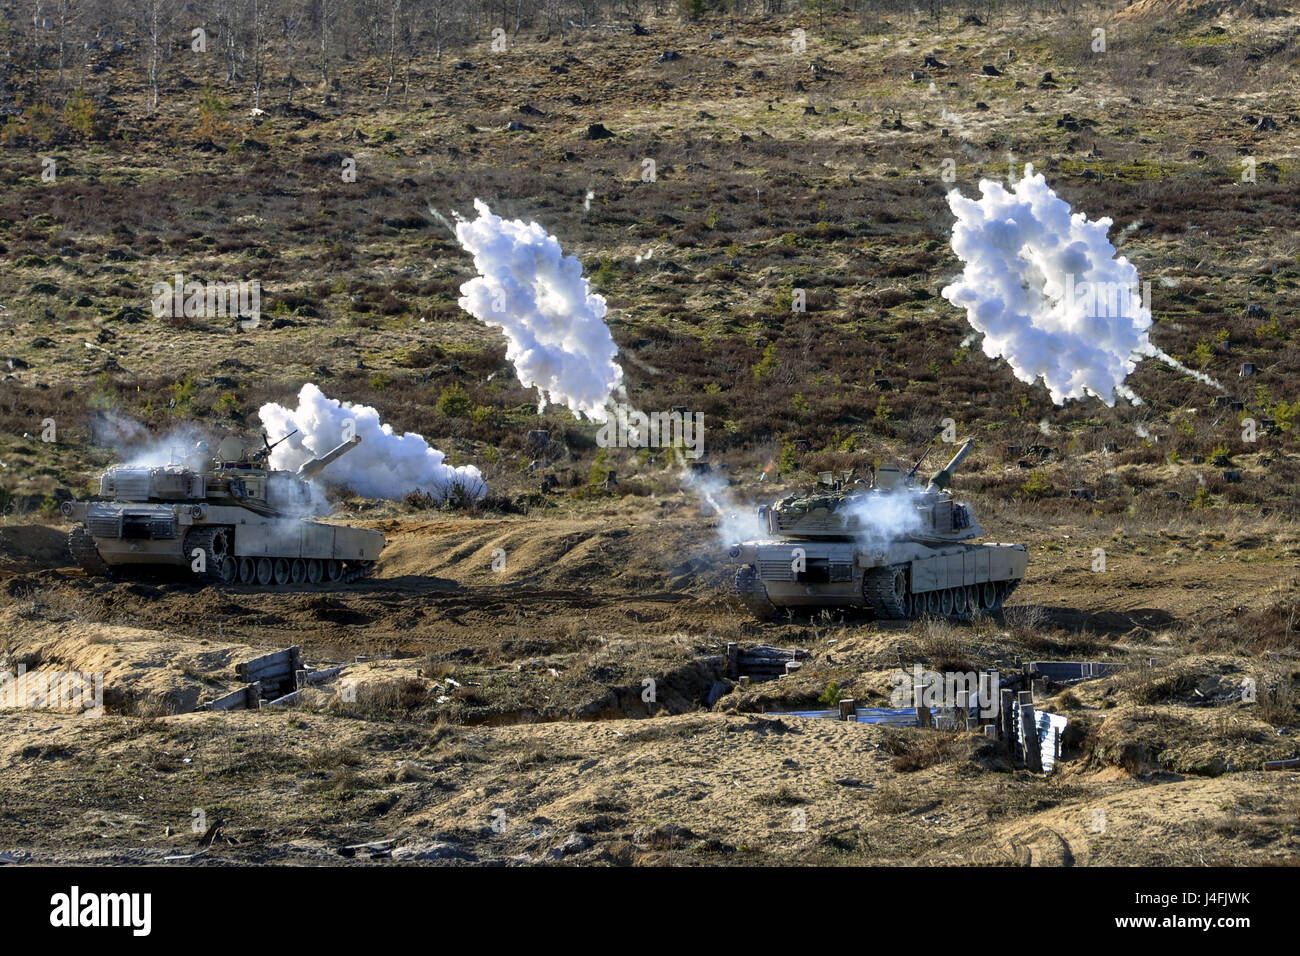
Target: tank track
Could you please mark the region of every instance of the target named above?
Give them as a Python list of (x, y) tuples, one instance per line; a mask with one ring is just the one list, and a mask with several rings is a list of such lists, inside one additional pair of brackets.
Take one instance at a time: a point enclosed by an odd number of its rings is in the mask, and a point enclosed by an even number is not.
[(776, 607), (767, 596), (755, 569), (751, 565), (737, 568), (734, 584), (734, 592), (737, 598), (746, 609), (757, 618), (764, 619), (774, 616)]
[(343, 573), (337, 581), (331, 581), (323, 578), (319, 583), (313, 584), (309, 580), (298, 584), (284, 583), (271, 583), (263, 586), (255, 582), (225, 581), (218, 578), (204, 578), (205, 582), (217, 587), (247, 589), (265, 592), (278, 591), (288, 588), (294, 588), (312, 591), (329, 591), (361, 579), (373, 573), (378, 563), (373, 561), (362, 561), (358, 562), (343, 562)]
[(378, 562), (345, 562), (345, 573), (338, 583), (343, 584), (350, 583), (372, 574)]
[[(908, 617), (909, 594), (907, 582), (906, 567), (903, 563), (879, 568), (874, 568), (865, 572), (863, 580), (863, 597), (879, 619), (904, 619)], [(897, 576), (903, 574), (903, 588), (901, 592), (897, 589)]]
[(95, 546), (93, 538), (86, 529), (84, 525), (76, 524), (68, 536), (68, 546), (73, 558), (80, 567), (88, 573), (99, 576), (108, 576), (111, 572), (110, 566), (102, 559)]
[(216, 525), (194, 529), (187, 533), (184, 540), (184, 550), (187, 557), (191, 556), (194, 549), (199, 548), (205, 552), (205, 570), (198, 573), (199, 579), (205, 583), (217, 585), (224, 583), (219, 570), (226, 559), (226, 554), (221, 555), (219, 561), (214, 549), (214, 543), (218, 535), (226, 534), (228, 529), (223, 526)]
[[(968, 604), (965, 610), (961, 612), (954, 610), (946, 614), (937, 612), (942, 616), (961, 621), (971, 620), (977, 613), (1000, 614), (1007, 599), (1020, 583), (1020, 579), (1009, 579), (993, 582), (996, 589), (996, 599), (991, 607), (983, 608), (976, 608)], [(921, 606), (930, 593), (943, 594), (947, 589), (941, 589), (936, 592), (924, 592), (917, 594), (908, 594), (912, 598), (914, 610), (908, 617), (915, 619), (931, 612)]]

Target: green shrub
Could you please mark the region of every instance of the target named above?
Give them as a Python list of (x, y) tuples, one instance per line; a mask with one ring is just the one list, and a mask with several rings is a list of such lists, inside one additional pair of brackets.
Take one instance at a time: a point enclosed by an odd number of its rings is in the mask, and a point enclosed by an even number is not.
[(462, 418), (469, 414), (471, 407), (471, 401), (468, 395), (458, 383), (453, 383), (450, 387), (444, 390), (437, 400), (436, 407), (439, 413), (450, 418)]

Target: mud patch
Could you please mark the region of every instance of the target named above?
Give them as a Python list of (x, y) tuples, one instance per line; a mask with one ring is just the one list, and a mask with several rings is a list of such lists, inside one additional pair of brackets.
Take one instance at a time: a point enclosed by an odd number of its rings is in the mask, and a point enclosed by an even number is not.
[(43, 525), (0, 525), (0, 573), (24, 573), (37, 570), (65, 567), (71, 564), (72, 560), (67, 544), (67, 530)]

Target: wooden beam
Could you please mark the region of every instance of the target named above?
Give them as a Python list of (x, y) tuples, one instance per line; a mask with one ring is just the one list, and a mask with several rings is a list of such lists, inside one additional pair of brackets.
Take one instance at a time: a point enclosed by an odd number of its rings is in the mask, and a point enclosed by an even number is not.
[(924, 703), (925, 695), (923, 685), (918, 684), (914, 686), (913, 698), (916, 710), (917, 720), (917, 727), (928, 728), (932, 727), (932, 716), (930, 712), (930, 708)]
[(1032, 691), (1020, 691), (1018, 700), (1020, 715), (1020, 725), (1023, 738), (1023, 757), (1026, 767), (1034, 772), (1042, 772), (1041, 753), (1041, 744), (1038, 734), (1032, 700)]
[(226, 710), (250, 708), (255, 710), (260, 696), (260, 686), (255, 683), (250, 683), (218, 698), (205, 705), (207, 709), (216, 710)]
[(1013, 703), (1015, 699), (1015, 691), (1008, 689), (1000, 689), (1000, 720), (1001, 734), (1006, 744), (1009, 755), (1014, 755), (1016, 747), (1016, 733), (1014, 720)]

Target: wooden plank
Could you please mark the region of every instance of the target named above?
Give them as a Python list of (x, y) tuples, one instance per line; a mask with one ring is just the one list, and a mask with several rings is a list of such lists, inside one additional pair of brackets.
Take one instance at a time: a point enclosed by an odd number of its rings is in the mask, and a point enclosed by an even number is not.
[(295, 669), (295, 660), (300, 663), (301, 651), (299, 646), (295, 645), (285, 649), (268, 654), (237, 664), (235, 668), (237, 675), (246, 680), (259, 679), (267, 673), (279, 673), (284, 672), (291, 677)]
[(1013, 704), (1015, 697), (1015, 692), (1009, 689), (1002, 689), (1000, 693), (1000, 706), (1001, 732), (1007, 746), (1008, 753), (1014, 754), (1016, 745), (1016, 734), (1014, 720)]
[(1018, 699), (1020, 719), (1021, 734), (1023, 738), (1023, 760), (1027, 768), (1034, 772), (1042, 772), (1041, 753), (1041, 744), (1034, 715), (1031, 691), (1020, 691)]
[(917, 722), (917, 726), (924, 728), (928, 728), (932, 726), (932, 716), (930, 712), (930, 708), (924, 704), (925, 695), (923, 685), (918, 684), (914, 686), (913, 700), (916, 706)]
[(306, 679), (307, 684), (317, 683), (327, 680), (339, 674), (345, 669), (346, 665), (339, 665), (339, 666), (312, 671), (305, 671)]
[(249, 684), (216, 699), (206, 705), (207, 709), (218, 710), (242, 709), (249, 706), (248, 702), (250, 689), (257, 695), (256, 684)]
[(855, 700), (851, 698), (842, 699), (838, 702), (840, 719), (845, 721), (849, 720), (850, 716), (854, 716), (856, 712), (855, 705)]
[(1265, 762), (1262, 769), (1269, 770), (1300, 769), (1300, 757), (1292, 758), (1274, 761)]

